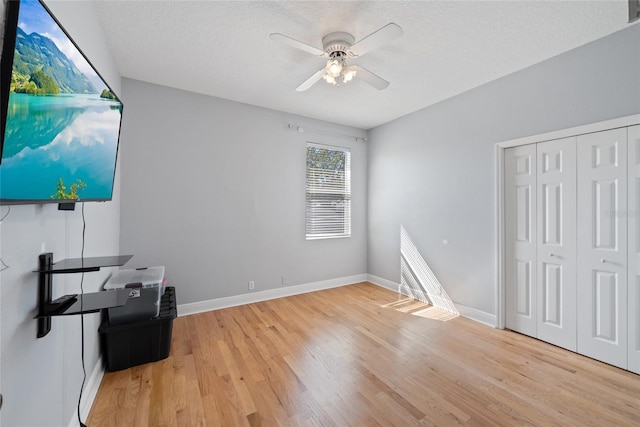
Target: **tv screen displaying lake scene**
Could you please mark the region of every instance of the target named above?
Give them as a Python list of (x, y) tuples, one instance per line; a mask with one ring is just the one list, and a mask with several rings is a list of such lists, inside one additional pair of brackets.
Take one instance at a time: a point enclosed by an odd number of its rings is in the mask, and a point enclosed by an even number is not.
[(76, 199), (80, 201), (93, 201), (110, 200), (112, 196), (123, 104), (99, 75), (84, 55), (44, 5), (36, 0), (20, 0), (10, 82), (3, 81), (2, 95), (4, 97), (9, 83), (8, 100), (0, 174), (0, 204), (55, 202), (62, 199)]

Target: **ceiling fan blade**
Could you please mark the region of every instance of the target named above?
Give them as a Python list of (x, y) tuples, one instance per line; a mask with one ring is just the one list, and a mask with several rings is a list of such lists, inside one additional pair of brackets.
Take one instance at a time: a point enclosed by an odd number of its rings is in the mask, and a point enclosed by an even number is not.
[(375, 88), (379, 90), (383, 90), (389, 86), (389, 82), (385, 80), (377, 75), (362, 67), (358, 65), (354, 65), (356, 72), (356, 78), (361, 80)]
[(403, 35), (403, 31), (401, 27), (394, 23), (390, 23), (360, 40), (350, 48), (351, 53), (357, 56), (360, 56), (384, 44), (402, 36)]
[(315, 84), (316, 82), (320, 80), (325, 72), (325, 68), (322, 68), (315, 73), (309, 78), (295, 89), (299, 92), (305, 91)]
[(276, 41), (278, 41), (298, 49), (313, 54), (311, 55), (321, 56), (325, 53), (323, 51), (317, 48), (294, 39), (282, 34), (278, 33), (270, 33), (270, 38)]

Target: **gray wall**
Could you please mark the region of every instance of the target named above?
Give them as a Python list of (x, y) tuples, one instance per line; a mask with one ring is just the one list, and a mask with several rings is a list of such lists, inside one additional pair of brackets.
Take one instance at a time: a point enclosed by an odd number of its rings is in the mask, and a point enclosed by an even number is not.
[(454, 302), (491, 314), (496, 314), (495, 221), (495, 143), (502, 141), (640, 113), (640, 24), (622, 31), (374, 129), (369, 134), (368, 273), (398, 283), (400, 279), (400, 225), (404, 226)]
[[(365, 142), (328, 135), (327, 132), (365, 136), (364, 131), (309, 119), (262, 108), (123, 78), (125, 113), (122, 137), (122, 175), (121, 248), (123, 252), (136, 254), (131, 263), (137, 266), (165, 265), (169, 282), (177, 287), (178, 304), (197, 302), (249, 293), (248, 280), (255, 280), (255, 292), (283, 287), (280, 276), (287, 276), (287, 286), (304, 284), (366, 273), (366, 211), (367, 147)], [(305, 141), (350, 147), (352, 152), (352, 238), (305, 241)], [(290, 121), (300, 125), (307, 130), (302, 134), (286, 127)]]
[[(51, 332), (44, 338), (36, 339), (36, 321), (32, 319), (37, 310), (37, 275), (31, 272), (37, 267), (38, 256), (43, 249), (54, 252), (54, 260), (80, 257), (82, 226), (81, 211), (59, 212), (56, 205), (26, 206), (12, 206), (10, 214), (0, 225), (0, 255), (9, 268), (0, 273), (0, 389), (4, 397), (4, 402), (0, 415), (0, 424), (4, 426), (38, 426), (67, 425), (74, 415), (82, 378), (80, 359), (80, 317), (76, 316), (53, 319)], [(110, 55), (92, 2), (50, 2), (50, 8), (116, 93), (120, 94), (121, 86), (120, 76)], [(119, 180), (117, 178), (114, 201), (106, 203), (86, 203), (85, 214), (87, 223), (85, 257), (117, 254), (119, 250)], [(85, 357), (88, 376), (93, 372), (98, 362), (99, 353), (98, 336), (99, 314), (85, 315), (86, 347)], [(60, 275), (54, 277), (54, 297), (67, 293), (79, 293), (80, 275)], [(87, 274), (84, 283), (85, 292), (97, 291), (112, 269), (107, 269), (100, 272)], [(4, 0), (0, 4), (0, 16), (4, 17)], [(9, 209), (4, 205), (0, 210), (3, 216)], [(1, 34), (4, 24), (0, 23)]]

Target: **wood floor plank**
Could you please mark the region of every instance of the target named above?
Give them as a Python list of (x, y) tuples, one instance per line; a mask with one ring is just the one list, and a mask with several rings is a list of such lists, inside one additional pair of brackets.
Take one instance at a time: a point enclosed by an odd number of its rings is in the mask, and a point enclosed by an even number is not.
[(368, 283), (354, 285), (209, 312), (175, 319), (170, 356), (164, 360), (105, 375), (86, 423), (92, 426), (407, 426), (503, 426), (523, 425), (640, 426), (640, 376), (507, 330), (497, 330), (426, 305)]

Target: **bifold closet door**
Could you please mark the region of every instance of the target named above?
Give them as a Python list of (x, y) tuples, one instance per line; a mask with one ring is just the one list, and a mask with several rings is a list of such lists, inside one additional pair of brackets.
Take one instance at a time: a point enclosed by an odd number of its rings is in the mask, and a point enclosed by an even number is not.
[(578, 176), (578, 210), (577, 214), (578, 242), (577, 303), (578, 313), (578, 352), (588, 356), (626, 369), (628, 356), (627, 277), (627, 128), (622, 128), (578, 136), (577, 148)]
[(576, 136), (537, 144), (537, 228), (537, 281), (536, 285), (537, 311), (537, 338), (576, 352), (576, 219)]
[(576, 205), (576, 137), (511, 148), (505, 151), (505, 190), (506, 290), (506, 328), (576, 351), (576, 305), (575, 297), (576, 229), (575, 225)]
[(535, 287), (536, 279), (536, 201), (536, 144), (505, 149), (504, 157), (505, 235), (505, 268), (506, 328), (535, 337), (537, 336), (536, 301)]
[(628, 369), (640, 375), (640, 126), (628, 127), (628, 159), (629, 191), (627, 219), (629, 228), (628, 233), (629, 238), (628, 269), (628, 354)]

